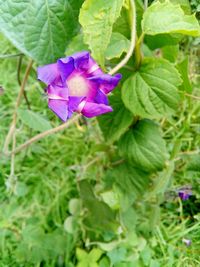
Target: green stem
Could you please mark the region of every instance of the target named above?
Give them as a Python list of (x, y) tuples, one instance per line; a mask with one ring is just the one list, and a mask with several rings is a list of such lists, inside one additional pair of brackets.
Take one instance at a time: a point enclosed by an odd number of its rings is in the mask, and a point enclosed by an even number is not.
[(135, 47), (136, 39), (136, 9), (134, 0), (130, 0), (131, 12), (131, 19), (132, 17), (131, 25), (131, 44), (128, 52), (124, 59), (115, 66), (109, 73), (111, 75), (115, 74), (120, 69), (128, 62), (133, 53)]

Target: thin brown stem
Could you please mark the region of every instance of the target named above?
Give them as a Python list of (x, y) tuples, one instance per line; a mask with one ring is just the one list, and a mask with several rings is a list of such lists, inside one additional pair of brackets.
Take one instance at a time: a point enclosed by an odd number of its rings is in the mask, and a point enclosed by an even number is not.
[(200, 100), (200, 97), (198, 96), (193, 95), (186, 93), (185, 94), (185, 95), (194, 99), (199, 100)]
[(29, 146), (35, 142), (39, 141), (40, 140), (49, 135), (51, 135), (55, 133), (65, 129), (69, 127), (72, 124), (79, 119), (81, 115), (79, 114), (78, 114), (68, 121), (60, 125), (59, 126), (46, 131), (39, 134), (30, 139), (23, 144), (18, 147), (14, 150), (5, 154), (10, 155), (15, 154), (21, 151)]
[(10, 128), (5, 140), (3, 151), (6, 154), (8, 150), (8, 147), (12, 138), (13, 134), (14, 133), (17, 120), (17, 110), (20, 104), (25, 88), (31, 68), (32, 68), (33, 61), (31, 60), (28, 65), (26, 69), (26, 71), (19, 91), (15, 105), (15, 111), (14, 109), (12, 124), (11, 122)]

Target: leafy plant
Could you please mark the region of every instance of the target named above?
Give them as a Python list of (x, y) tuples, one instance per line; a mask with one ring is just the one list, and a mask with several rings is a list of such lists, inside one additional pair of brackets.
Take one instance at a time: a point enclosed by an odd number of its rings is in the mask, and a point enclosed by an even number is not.
[[(0, 249), (5, 256), (2, 262), (7, 264), (7, 259), (16, 257), (16, 264), (24, 264), (42, 266), (112, 267), (147, 266), (178, 266), (187, 261), (182, 240), (185, 234), (195, 231), (195, 238), (198, 234), (200, 221), (197, 209), (191, 208), (188, 214), (188, 205), (177, 200), (178, 185), (186, 182), (195, 185), (196, 196), (189, 200), (192, 204), (199, 206), (199, 159), (193, 155), (199, 154), (199, 104), (192, 102), (199, 100), (198, 79), (192, 77), (192, 69), (187, 44), (200, 35), (200, 28), (198, 20), (192, 10), (198, 11), (198, 3), (192, 0), (191, 8), (188, 1), (165, 0), (152, 2), (137, 0), (48, 0), (44, 1), (8, 0), (0, 0), (0, 26), (2, 32), (16, 48), (5, 42), (11, 50), (3, 50), (3, 58), (19, 58), (18, 67), (12, 64), (2, 63), (2, 84), (5, 89), (0, 91), (2, 117), (4, 121), (0, 134), (3, 148), (0, 178), (2, 186), (6, 177), (6, 193), (2, 194)], [(61, 126), (48, 110), (44, 102), (42, 89), (36, 81), (35, 74), (35, 66), (52, 63), (60, 57), (69, 56), (75, 52), (88, 50), (106, 74), (112, 75), (119, 71), (123, 77), (119, 85), (108, 99), (114, 111), (90, 121), (77, 115)], [(56, 136), (52, 134), (67, 129), (66, 134)], [(6, 113), (6, 106), (14, 108), (14, 113)], [(18, 75), (18, 85), (12, 73), (17, 69)], [(190, 215), (189, 221), (182, 218), (184, 214)], [(9, 128), (7, 117), (13, 119)], [(50, 135), (50, 142), (42, 138)], [(75, 122), (77, 127), (67, 128)], [(36, 136), (31, 137), (34, 131), (39, 132)], [(194, 264), (200, 259), (195, 255)], [(26, 103), (19, 107), (24, 98)], [(20, 74), (25, 71), (22, 81)], [(13, 100), (18, 91), (17, 101)], [(47, 78), (52, 78), (48, 72)], [(99, 87), (100, 98), (102, 91)], [(9, 94), (5, 94), (8, 87)], [(171, 193), (168, 186), (172, 186)], [(26, 148), (26, 153), (21, 152)]]

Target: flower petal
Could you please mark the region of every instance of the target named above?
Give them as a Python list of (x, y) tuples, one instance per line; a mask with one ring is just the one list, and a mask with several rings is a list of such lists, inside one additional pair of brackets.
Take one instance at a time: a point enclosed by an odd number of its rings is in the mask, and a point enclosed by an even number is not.
[(98, 104), (90, 102), (86, 102), (85, 106), (83, 108), (81, 113), (86, 117), (90, 118), (93, 117), (98, 116), (105, 113), (110, 112), (112, 112), (112, 108), (110, 106), (102, 104)]
[(63, 121), (67, 121), (68, 117), (68, 102), (63, 100), (59, 100), (49, 99), (48, 104), (49, 108)]
[(84, 70), (86, 75), (99, 75), (103, 74), (103, 72), (94, 59), (93, 59), (88, 51), (84, 51), (73, 54), (72, 56), (74, 59), (74, 65), (76, 69), (80, 71)]
[(88, 78), (90, 80), (99, 84), (99, 89), (103, 91), (106, 95), (107, 94), (113, 90), (118, 84), (122, 76), (121, 74), (117, 74), (114, 76), (112, 76), (108, 74), (104, 74), (100, 75), (96, 75), (92, 77)]
[(67, 58), (62, 58), (57, 61), (58, 69), (60, 73), (61, 78), (63, 83), (65, 83), (68, 76), (73, 72), (74, 68), (74, 59), (71, 57), (65, 57)]
[(37, 71), (38, 75), (38, 79), (42, 81), (48, 85), (49, 84), (53, 83), (59, 76), (59, 72), (57, 66), (57, 65), (55, 62), (54, 64), (50, 64), (39, 67), (38, 67)]
[(85, 97), (69, 97), (69, 102), (68, 107), (69, 105), (69, 110), (74, 111), (72, 112), (76, 111), (79, 105), (84, 98)]
[(49, 99), (55, 99), (68, 100), (68, 88), (66, 87), (54, 85), (49, 85), (47, 89), (46, 90), (46, 91), (48, 95)]
[(102, 91), (98, 90), (95, 98), (94, 101), (99, 104), (103, 104), (108, 105), (108, 98), (107, 97)]
[(88, 68), (88, 64), (90, 56), (89, 52), (88, 51), (84, 51), (82, 52), (78, 52), (72, 55), (72, 56), (74, 59), (74, 67), (78, 70), (84, 70)]

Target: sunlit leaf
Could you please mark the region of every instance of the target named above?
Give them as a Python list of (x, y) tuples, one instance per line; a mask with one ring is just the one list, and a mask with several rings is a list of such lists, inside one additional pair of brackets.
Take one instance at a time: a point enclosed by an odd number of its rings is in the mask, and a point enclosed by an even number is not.
[(168, 1), (161, 3), (157, 1), (148, 8), (144, 14), (142, 23), (142, 27), (145, 34), (154, 35), (162, 33), (178, 33), (186, 35), (199, 36), (200, 34), (200, 27), (196, 18), (195, 15), (185, 15), (184, 12), (179, 4), (173, 4)]
[(101, 66), (104, 66), (104, 55), (110, 41), (111, 36), (112, 32), (112, 28), (114, 23), (119, 16), (124, 0), (109, 0), (111, 1), (103, 0), (86, 0), (81, 8), (80, 13), (79, 20), (83, 28), (84, 38), (85, 43), (88, 44), (93, 56)]

